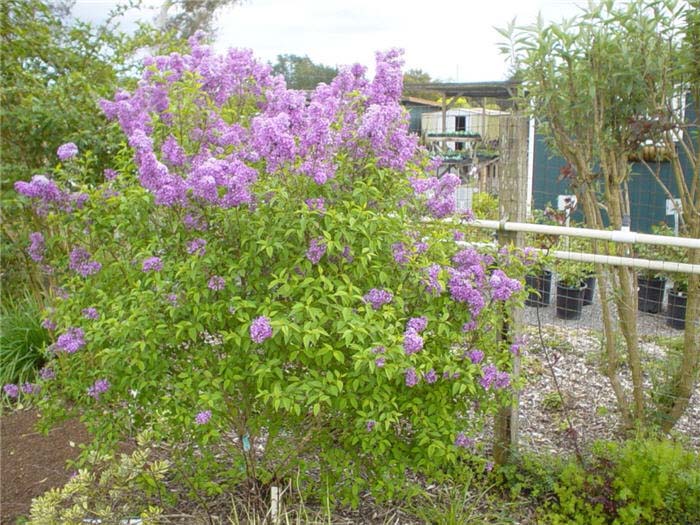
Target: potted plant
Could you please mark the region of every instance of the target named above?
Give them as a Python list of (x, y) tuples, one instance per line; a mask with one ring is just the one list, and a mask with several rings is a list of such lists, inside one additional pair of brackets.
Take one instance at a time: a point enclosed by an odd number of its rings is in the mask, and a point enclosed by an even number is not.
[[(584, 274), (583, 281), (586, 287), (585, 287), (583, 295), (583, 306), (592, 305), (594, 296), (596, 283), (595, 266), (591, 263), (580, 263), (580, 271)], [(582, 253), (594, 253), (593, 245), (590, 239), (575, 238), (570, 240), (568, 251), (574, 251)]]
[(590, 270), (586, 264), (574, 261), (563, 260), (558, 262), (557, 267), (556, 300), (556, 317), (562, 319), (580, 319), (584, 302), (584, 293), (586, 289), (586, 280), (589, 276)]
[[(661, 313), (663, 306), (664, 294), (667, 280), (665, 274), (656, 270), (648, 269), (637, 269), (638, 300), (638, 310), (643, 312), (652, 313)], [(641, 245), (639, 244), (634, 246), (635, 256), (646, 259), (653, 260), (668, 260), (669, 256), (669, 250), (663, 246), (653, 245)], [(652, 233), (659, 235), (672, 235), (673, 231), (663, 221), (657, 225), (652, 225)]]
[(688, 278), (687, 274), (677, 273), (672, 274), (673, 286), (669, 291), (668, 296), (668, 306), (666, 316), (666, 324), (674, 328), (683, 330), (685, 327), (686, 307), (687, 303)]
[[(531, 291), (525, 301), (525, 306), (538, 307), (546, 307), (550, 305), (551, 295), (552, 272), (547, 266), (551, 263), (549, 258), (545, 255), (532, 270), (525, 278), (526, 284)], [(546, 254), (555, 247), (559, 240), (559, 236), (547, 234), (529, 234), (527, 238), (528, 245), (536, 247)], [(551, 209), (548, 205), (545, 210), (534, 210), (533, 214), (536, 224), (551, 224), (553, 225), (560, 224), (551, 217)]]

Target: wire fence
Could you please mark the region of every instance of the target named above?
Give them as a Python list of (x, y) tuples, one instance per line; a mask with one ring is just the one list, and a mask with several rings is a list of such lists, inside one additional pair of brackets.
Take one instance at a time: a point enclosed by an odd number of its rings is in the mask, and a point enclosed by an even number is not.
[[(515, 329), (530, 339), (530, 352), (522, 360), (525, 387), (519, 396), (519, 404), (507, 415), (511, 423), (496, 425), (495, 449), (500, 438), (509, 434), (511, 443), (525, 448), (571, 448), (583, 429), (594, 429), (593, 437), (609, 438), (625, 417), (625, 409), (634, 412), (638, 396), (642, 397), (647, 422), (663, 427), (666, 420), (695, 446), (700, 448), (700, 402), (695, 379), (690, 393), (671, 388), (686, 364), (685, 357), (699, 347), (700, 320), (687, 313), (689, 275), (700, 273), (700, 265), (689, 264), (688, 250), (700, 248), (700, 240), (679, 237), (680, 216), (675, 191), (669, 159), (657, 153), (630, 158), (629, 175), (619, 189), (627, 213), (616, 230), (607, 218), (605, 195), (598, 194), (604, 230), (587, 228), (582, 197), (575, 189), (568, 164), (549, 149), (544, 138), (529, 120), (502, 112), (473, 108), (422, 115), (422, 135), (425, 145), (444, 160), (437, 173), (453, 172), (459, 175), (462, 183), (456, 194), (458, 210), (474, 212), (478, 242), (497, 237), (498, 242), (530, 246), (543, 253), (543, 262), (526, 279), (529, 294)], [(684, 407), (680, 418), (667, 407)], [(693, 337), (687, 337), (688, 323), (693, 324)], [(551, 373), (536, 374), (538, 365)]]

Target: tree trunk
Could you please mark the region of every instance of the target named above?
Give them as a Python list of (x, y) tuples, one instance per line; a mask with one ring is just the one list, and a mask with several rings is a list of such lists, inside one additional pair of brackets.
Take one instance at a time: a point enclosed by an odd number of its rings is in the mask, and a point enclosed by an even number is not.
[[(599, 283), (598, 287), (603, 325), (603, 339), (605, 362), (605, 372), (613, 390), (624, 428), (632, 427), (632, 420), (629, 403), (618, 375), (617, 355), (614, 324), (609, 295), (609, 290), (613, 289), (610, 285), (612, 276), (603, 265), (597, 264), (596, 269), (596, 275)], [(587, 225), (591, 228), (602, 229), (602, 222), (598, 208), (597, 198), (594, 189), (587, 186), (581, 196)], [(597, 248), (593, 252), (598, 253)]]
[[(617, 279), (616, 285), (619, 292), (614, 295), (622, 333), (626, 343), (627, 361), (631, 371), (633, 388), (634, 418), (636, 424), (642, 424), (645, 416), (643, 376), (637, 329), (637, 294), (634, 271), (627, 267), (617, 265), (615, 272)], [(613, 153), (601, 156), (601, 163), (606, 173), (606, 194), (608, 198), (606, 203), (611, 226), (618, 230), (622, 228), (623, 215), (628, 214), (628, 210), (623, 210), (624, 200), (620, 185), (626, 177), (628, 168), (626, 158)], [(629, 249), (628, 245), (619, 244), (616, 248), (617, 255), (622, 256), (628, 255)]]
[[(662, 430), (668, 433), (683, 414), (688, 405), (698, 380), (698, 370), (700, 366), (700, 274), (690, 274), (689, 279), (685, 323), (685, 330), (683, 352), (680, 363), (672, 378), (671, 392), (673, 401), (666, 413), (662, 422)], [(700, 264), (700, 250), (689, 250), (689, 262), (693, 264)]]

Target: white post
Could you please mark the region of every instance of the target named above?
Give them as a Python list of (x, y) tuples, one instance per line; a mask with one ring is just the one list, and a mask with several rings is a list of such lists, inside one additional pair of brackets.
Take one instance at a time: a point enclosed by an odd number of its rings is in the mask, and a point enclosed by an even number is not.
[(279, 487), (275, 486), (271, 486), (270, 491), (271, 504), (270, 511), (271, 523), (274, 525), (278, 525), (280, 518), (280, 494)]

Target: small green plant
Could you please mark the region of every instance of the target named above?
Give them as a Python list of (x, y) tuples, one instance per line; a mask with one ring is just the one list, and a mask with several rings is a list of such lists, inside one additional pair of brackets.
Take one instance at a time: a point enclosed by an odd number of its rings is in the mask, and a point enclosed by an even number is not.
[[(636, 257), (652, 260), (665, 261), (672, 260), (674, 256), (673, 249), (665, 246), (646, 244), (634, 244), (634, 252)], [(673, 236), (675, 232), (663, 221), (657, 224), (651, 226), (651, 234)], [(646, 269), (637, 269), (638, 276), (648, 279), (664, 278), (668, 276), (666, 273), (656, 270)]]
[(544, 409), (548, 411), (557, 411), (562, 409), (565, 405), (565, 401), (562, 396), (559, 392), (549, 392), (543, 396), (541, 404)]
[(147, 433), (143, 433), (137, 438), (138, 448), (129, 455), (123, 453), (118, 459), (92, 452), (87, 461), (89, 468), (81, 469), (63, 487), (51, 489), (41, 496), (33, 500), (28, 525), (76, 525), (86, 523), (86, 520), (97, 520), (101, 523), (122, 523), (130, 518), (141, 517), (144, 523), (158, 523), (163, 510), (155, 505), (156, 497), (162, 495), (164, 481), (168, 473), (169, 465), (168, 461), (154, 458), (149, 443), (151, 436)]
[[(582, 287), (586, 279), (595, 273), (594, 266), (590, 263), (586, 263), (570, 260), (558, 260), (556, 266), (556, 270), (558, 282), (565, 286), (572, 288)], [(565, 251), (584, 253), (592, 253), (593, 249), (591, 243), (587, 240), (575, 238), (565, 240), (562, 244)]]
[(8, 301), (2, 305), (2, 313), (0, 340), (0, 384), (20, 384), (34, 380), (37, 373), (45, 361), (43, 349), (49, 341), (49, 334), (41, 325), (41, 308), (32, 296), (26, 295), (22, 298)]
[(469, 469), (465, 469), (458, 478), (442, 485), (435, 490), (425, 493), (409, 506), (407, 510), (422, 522), (440, 525), (458, 525), (476, 523), (487, 523), (496, 525), (509, 524), (524, 514), (522, 505), (515, 498), (511, 501), (507, 501), (499, 491), (496, 475), (484, 477)]
[(538, 505), (543, 505), (554, 497), (554, 488), (563, 467), (563, 461), (555, 456), (549, 455), (522, 454), (514, 458), (513, 462), (498, 468), (501, 484), (514, 498), (523, 497), (527, 498), (529, 502)]
[(631, 440), (622, 445), (609, 442), (597, 443), (594, 447), (593, 461), (584, 470), (579, 464), (571, 463), (562, 470), (554, 489), (558, 500), (547, 506), (545, 522), (553, 524), (637, 525), (666, 524), (689, 525), (695, 523), (700, 515), (700, 458), (693, 452), (683, 449), (681, 445), (665, 440)]
[(490, 220), (494, 220), (498, 219), (498, 198), (486, 192), (478, 192), (473, 195), (472, 209), (475, 217), (479, 219)]

